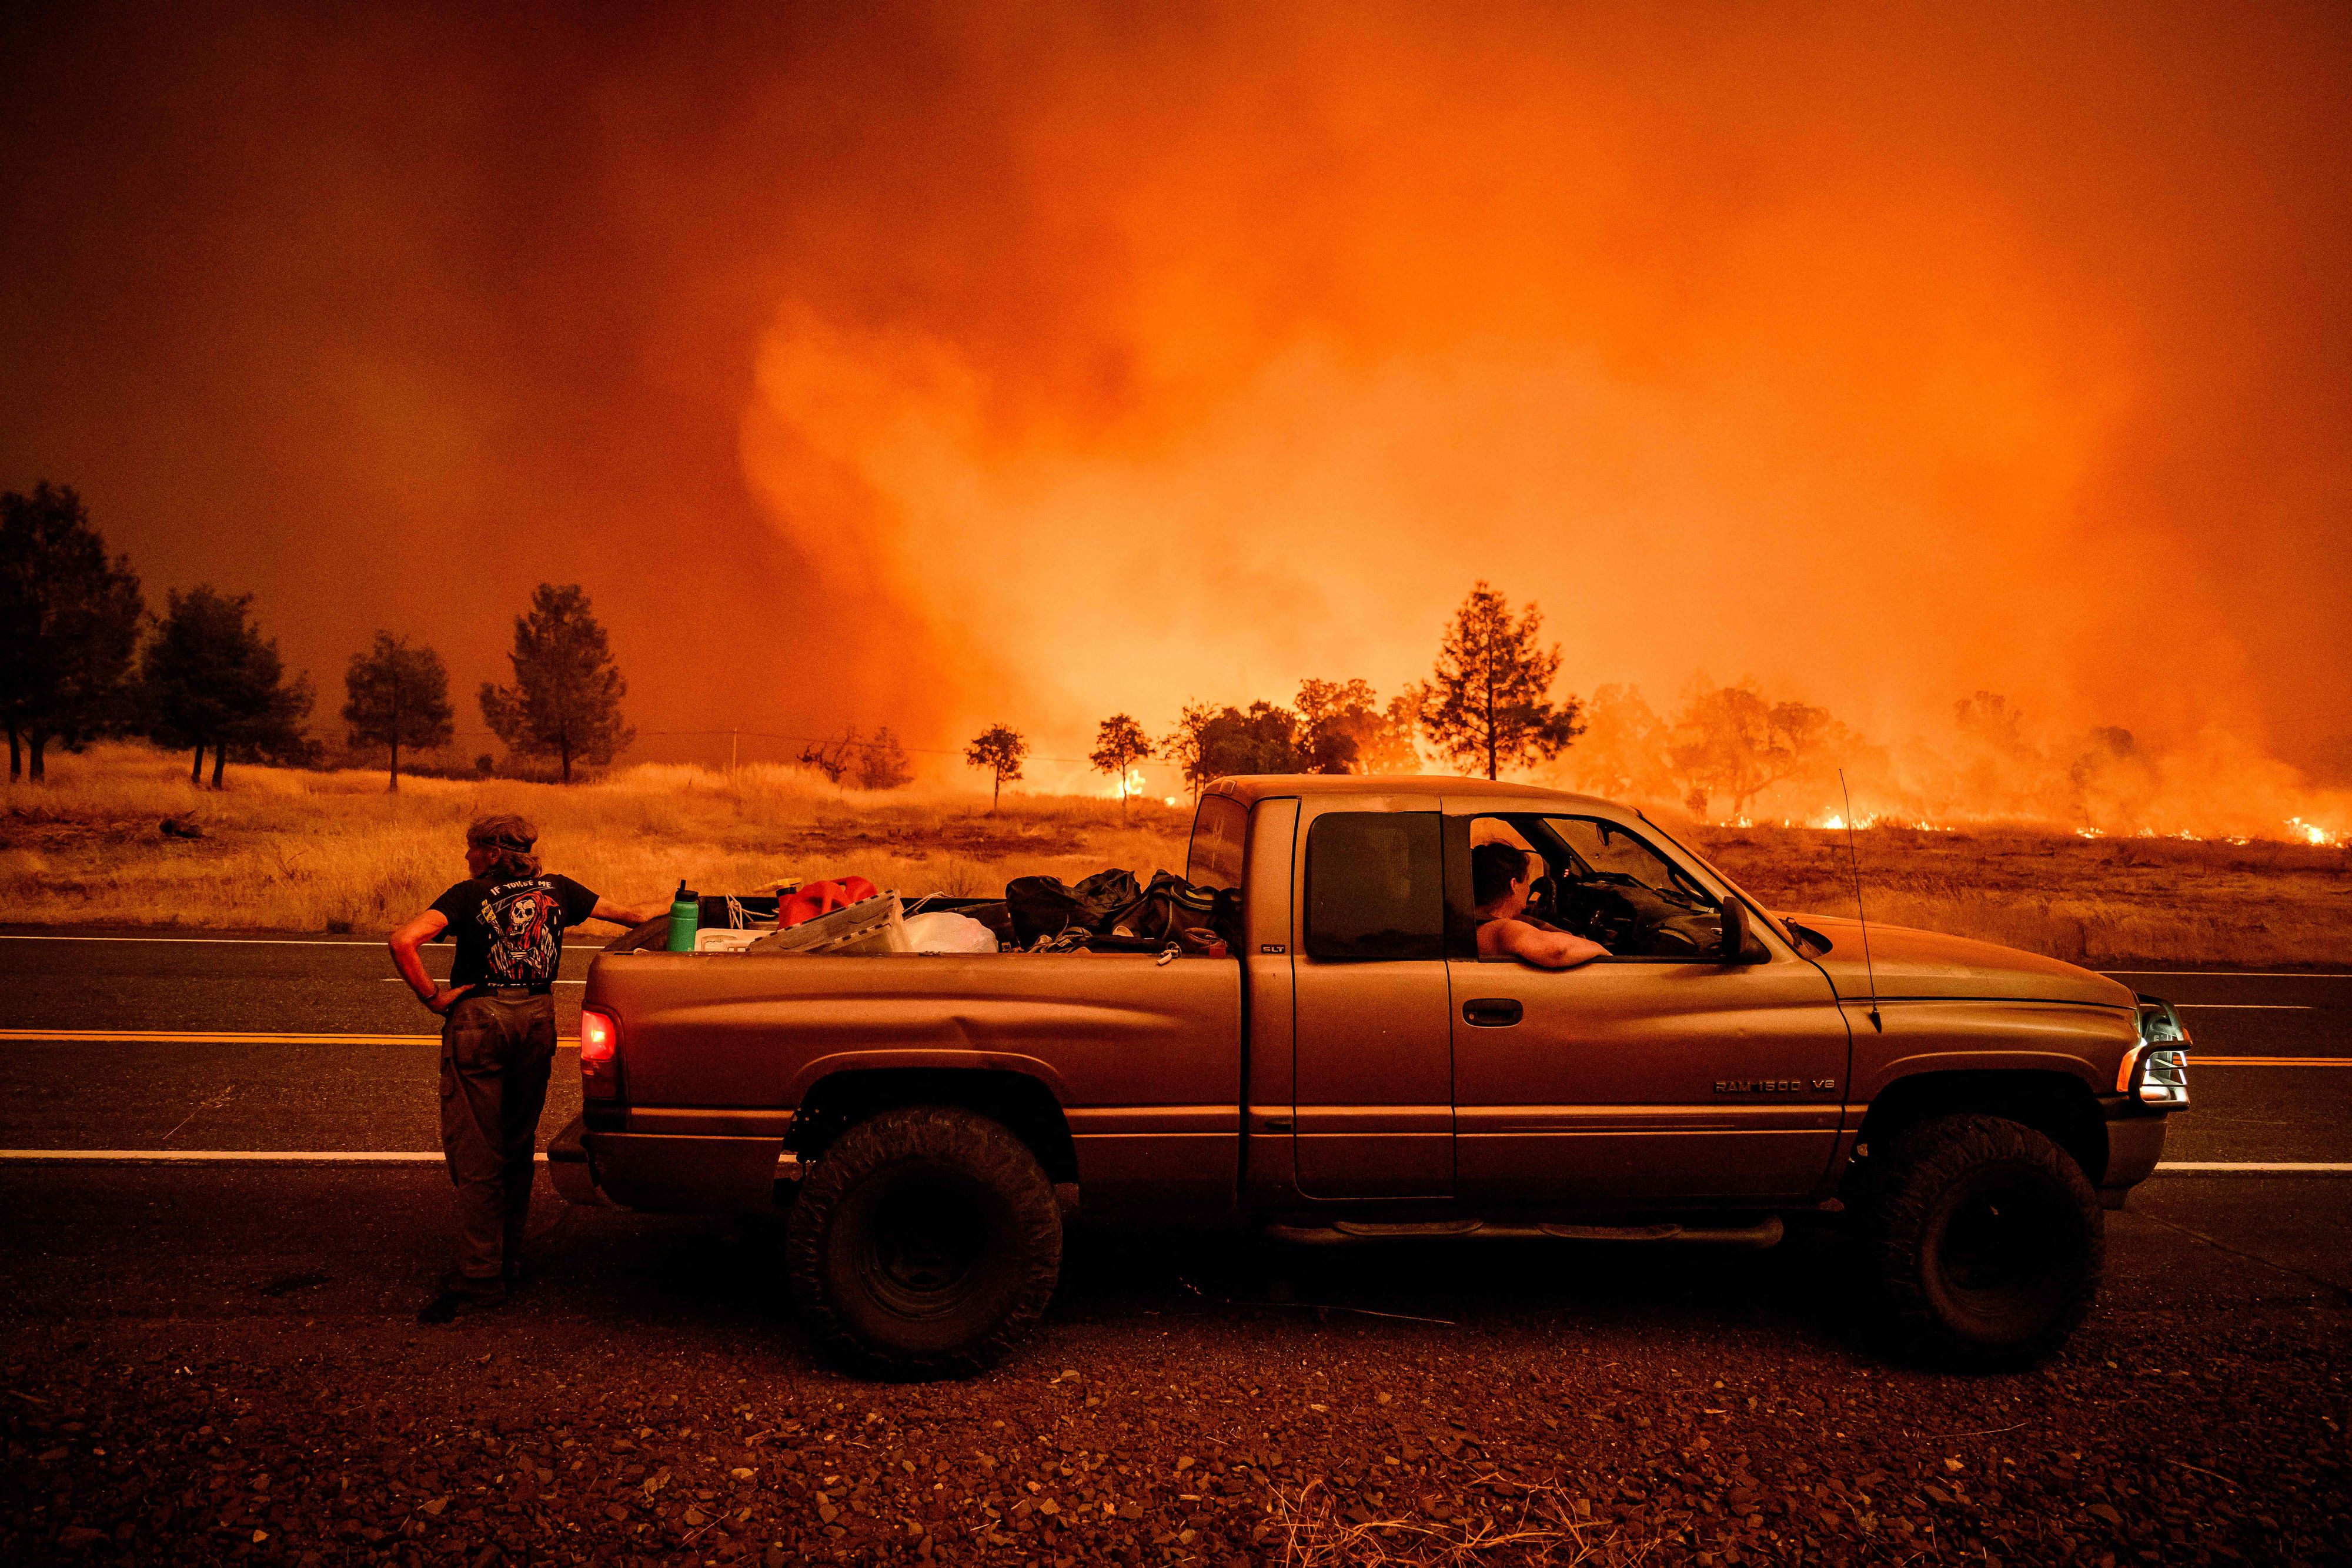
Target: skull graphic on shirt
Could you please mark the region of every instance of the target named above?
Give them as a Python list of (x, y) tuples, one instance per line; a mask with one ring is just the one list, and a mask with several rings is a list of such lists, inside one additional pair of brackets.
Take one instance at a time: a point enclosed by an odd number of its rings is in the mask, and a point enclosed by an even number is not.
[(530, 880), (494, 886), (478, 911), (489, 936), (485, 967), (487, 982), (493, 985), (539, 985), (552, 978), (559, 962), (562, 927), (560, 904), (553, 889), (542, 881)]

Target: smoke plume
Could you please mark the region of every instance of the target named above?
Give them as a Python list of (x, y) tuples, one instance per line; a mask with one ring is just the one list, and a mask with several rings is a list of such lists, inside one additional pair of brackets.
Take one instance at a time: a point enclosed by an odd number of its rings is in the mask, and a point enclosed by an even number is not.
[(1068, 755), (1114, 710), (1164, 729), (1183, 700), (1286, 699), (1301, 676), (1367, 677), (1385, 694), (1425, 674), (1447, 615), (1475, 579), (1542, 604), (1574, 690), (1630, 684), (1662, 697), (1706, 669), (1817, 702), (1887, 754), (1931, 755), (1904, 798), (2038, 799), (2024, 768), (1978, 769), (1953, 705), (1994, 691), (2048, 727), (2043, 762), (2095, 729), (2129, 730), (2137, 757), (2191, 757), (2282, 800), (2348, 761), (2352, 466), (2352, 188), (2340, 179), (2352, 26), (2338, 9), (1713, 10), (1670, 16), (1569, 6), (1213, 6), (535, 15), (48, 12), (8, 37), (9, 137), (0, 476), (75, 482), (152, 581), (257, 589), (295, 662), (326, 674), (376, 624), (436, 643), (459, 678), (491, 673), (508, 617), (541, 579), (583, 581), (612, 625), (648, 755), (710, 755), (704, 728), (795, 735), (875, 722), (940, 748), (998, 719)]

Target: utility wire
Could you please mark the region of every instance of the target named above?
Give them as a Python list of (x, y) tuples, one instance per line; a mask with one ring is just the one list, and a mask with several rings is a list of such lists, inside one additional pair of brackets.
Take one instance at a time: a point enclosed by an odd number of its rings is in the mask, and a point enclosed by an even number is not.
[[(765, 738), (808, 744), (823, 744), (840, 737), (836, 736), (792, 735), (761, 731), (724, 729), (695, 731), (663, 730), (659, 731), (641, 730), (635, 732), (641, 737), (706, 737), (738, 736), (749, 738)], [(1090, 758), (1047, 756), (1031, 753), (1024, 760), (1092, 764)], [(966, 753), (956, 748), (929, 748), (901, 746), (902, 750), (920, 754), (961, 757)], [(1145, 762), (1156, 759), (1143, 758)]]

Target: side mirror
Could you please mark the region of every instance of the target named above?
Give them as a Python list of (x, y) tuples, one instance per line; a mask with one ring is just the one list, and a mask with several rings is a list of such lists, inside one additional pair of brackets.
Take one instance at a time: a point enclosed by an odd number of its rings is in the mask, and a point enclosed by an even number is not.
[(1719, 905), (1722, 927), (1719, 962), (1727, 966), (1740, 965), (1751, 961), (1749, 930), (1746, 907), (1738, 898), (1728, 898)]

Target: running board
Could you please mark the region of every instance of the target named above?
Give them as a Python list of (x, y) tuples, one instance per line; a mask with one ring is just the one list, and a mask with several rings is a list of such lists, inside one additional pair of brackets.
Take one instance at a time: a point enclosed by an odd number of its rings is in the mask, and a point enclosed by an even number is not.
[(1265, 1233), (1275, 1239), (1309, 1246), (1330, 1246), (1378, 1240), (1485, 1239), (1540, 1239), (1693, 1244), (1759, 1250), (1777, 1245), (1785, 1234), (1782, 1220), (1776, 1214), (1749, 1224), (1693, 1224), (1664, 1222), (1643, 1225), (1595, 1225), (1544, 1222), (1507, 1223), (1472, 1219), (1412, 1223), (1375, 1223), (1342, 1220), (1322, 1227), (1268, 1225)]

